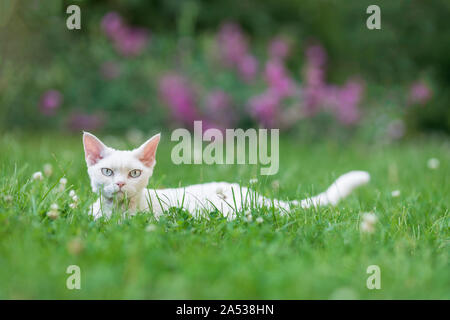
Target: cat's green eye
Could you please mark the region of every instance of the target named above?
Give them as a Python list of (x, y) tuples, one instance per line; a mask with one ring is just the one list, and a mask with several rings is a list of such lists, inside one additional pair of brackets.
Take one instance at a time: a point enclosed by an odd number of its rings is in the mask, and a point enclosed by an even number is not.
[(113, 171), (111, 169), (107, 168), (102, 168), (101, 171), (103, 175), (107, 176), (111, 176), (113, 175)]
[(133, 178), (136, 178), (140, 176), (141, 174), (141, 170), (137, 169), (133, 169), (135, 170), (131, 170), (129, 173), (129, 176)]

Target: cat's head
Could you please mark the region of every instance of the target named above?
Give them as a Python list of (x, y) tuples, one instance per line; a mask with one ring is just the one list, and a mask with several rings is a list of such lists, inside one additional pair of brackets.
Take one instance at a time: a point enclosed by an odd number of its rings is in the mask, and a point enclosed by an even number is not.
[(139, 147), (133, 150), (129, 151), (116, 150), (107, 146), (96, 137), (88, 132), (84, 132), (83, 137), (83, 142), (88, 171), (93, 191), (97, 193), (101, 193), (103, 197), (110, 199), (116, 198), (120, 200), (126, 198), (132, 198), (141, 192), (147, 186), (149, 178), (152, 176), (154, 167), (156, 163), (155, 154), (160, 138), (160, 134), (155, 135)]

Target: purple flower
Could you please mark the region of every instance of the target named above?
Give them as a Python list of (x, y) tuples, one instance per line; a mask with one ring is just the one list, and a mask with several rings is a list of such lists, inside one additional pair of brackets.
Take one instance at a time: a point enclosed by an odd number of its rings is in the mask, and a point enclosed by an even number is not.
[(230, 98), (228, 94), (222, 90), (216, 90), (209, 93), (206, 99), (206, 105), (207, 107), (211, 112), (218, 113), (228, 110), (231, 104), (230, 102)]
[(100, 129), (103, 125), (104, 121), (102, 116), (97, 114), (98, 115), (84, 113), (80, 112), (74, 112), (69, 116), (68, 121), (68, 125), (69, 129), (75, 132), (78, 132), (82, 130), (94, 131)]
[(327, 86), (308, 86), (304, 88), (303, 87), (304, 103), (306, 115), (311, 116), (315, 115), (319, 110), (325, 106), (324, 102), (327, 101)]
[(333, 111), (336, 109), (339, 103), (339, 100), (341, 88), (339, 86), (333, 85), (325, 85), (321, 88), (323, 89), (321, 100), (321, 104), (322, 103), (324, 108)]
[(308, 65), (306, 68), (306, 81), (307, 85), (312, 86), (324, 86), (325, 82), (324, 80), (325, 72), (323, 68), (313, 65)]
[(349, 125), (356, 123), (359, 120), (360, 116), (358, 105), (362, 97), (363, 86), (360, 82), (354, 81), (349, 81), (344, 87), (340, 89), (338, 94), (337, 115), (338, 119), (342, 124)]
[(102, 29), (108, 37), (113, 38), (114, 38), (116, 34), (120, 32), (120, 31), (123, 27), (124, 26), (122, 17), (116, 12), (108, 12), (103, 18), (101, 22), (101, 25)]
[(226, 23), (220, 28), (218, 35), (218, 44), (225, 64), (229, 66), (236, 66), (247, 54), (248, 46), (247, 41), (244, 36), (240, 28), (237, 24), (231, 23)]
[(246, 81), (250, 81), (254, 79), (257, 73), (258, 69), (258, 62), (256, 58), (254, 56), (250, 55), (245, 55), (245, 56), (241, 58), (238, 62), (238, 69), (239, 73), (244, 80)]
[(133, 27), (126, 25), (121, 16), (115, 12), (109, 12), (102, 18), (101, 26), (104, 32), (112, 41), (117, 52), (126, 57), (131, 57), (140, 55), (149, 41), (149, 35), (148, 31), (142, 28)]
[(325, 65), (327, 58), (326, 52), (325, 52), (324, 48), (320, 45), (312, 45), (314, 46), (309, 46), (306, 50), (306, 55), (308, 62), (308, 64), (311, 64), (319, 67)]
[(41, 96), (40, 101), (40, 111), (45, 115), (53, 115), (60, 106), (62, 102), (63, 98), (62, 94), (58, 91), (53, 89), (47, 91)]
[(149, 36), (148, 31), (142, 28), (130, 27), (123, 27), (114, 37), (114, 44), (117, 51), (122, 55), (126, 57), (139, 56), (137, 55), (141, 54), (148, 42)]
[(272, 58), (279, 59), (284, 59), (289, 55), (290, 49), (288, 42), (283, 39), (279, 37), (273, 38), (269, 45), (269, 54)]
[(274, 92), (274, 93), (278, 94), (280, 98), (291, 96), (295, 91), (295, 85), (293, 80), (288, 76), (284, 66), (280, 59), (274, 59), (266, 62), (265, 73), (265, 78), (269, 86)]
[(159, 89), (162, 99), (170, 108), (174, 117), (178, 122), (183, 123), (189, 126), (193, 126), (193, 121), (199, 118), (197, 112), (197, 108), (193, 91), (191, 89), (188, 85), (188, 81), (182, 76), (175, 74), (167, 74), (162, 77), (159, 82)]
[(225, 128), (230, 126), (235, 120), (235, 114), (232, 109), (232, 104), (230, 96), (222, 90), (214, 90), (207, 95), (205, 103), (207, 116), (215, 122), (220, 123)]
[(410, 104), (419, 104), (424, 105), (432, 96), (432, 92), (428, 85), (422, 81), (418, 81), (414, 83), (413, 83), (411, 87), (410, 88), (409, 95), (409, 99), (408, 99)]
[(108, 80), (112, 80), (118, 78), (120, 74), (120, 65), (117, 64), (117, 63), (110, 61), (106, 61), (108, 62), (105, 62), (101, 65), (100, 72), (103, 77)]
[(309, 115), (314, 115), (322, 107), (325, 100), (327, 100), (327, 92), (328, 94), (327, 86), (325, 82), (325, 72), (326, 54), (322, 46), (318, 45), (309, 46), (306, 51), (306, 59), (307, 61), (305, 69), (305, 81), (306, 85), (304, 89), (303, 89), (306, 113)]
[(306, 86), (303, 90), (304, 97), (306, 110), (309, 115), (313, 115), (319, 110), (320, 106), (326, 98), (327, 91), (327, 87), (324, 81), (324, 73), (322, 69), (318, 67), (312, 66), (307, 66), (306, 73)]
[(245, 81), (252, 81), (255, 77), (258, 71), (258, 62), (256, 58), (249, 53), (247, 40), (238, 25), (233, 23), (223, 24), (218, 34), (217, 41), (223, 64), (228, 67), (236, 70), (243, 79)]
[(325, 82), (325, 66), (327, 58), (326, 54), (322, 46), (318, 45), (307, 47), (306, 54), (307, 63), (305, 71), (305, 81), (306, 85), (303, 89), (304, 103), (306, 114), (313, 115), (322, 109), (327, 109), (334, 113), (339, 122), (345, 125), (351, 125), (357, 122), (360, 118), (360, 112), (358, 106), (362, 98), (363, 90), (363, 83), (356, 81), (348, 81), (345, 86), (341, 87), (329, 85)]
[(270, 89), (265, 92), (257, 96), (251, 98), (249, 102), (250, 112), (262, 125), (268, 128), (272, 128), (276, 125), (277, 115), (279, 111), (280, 105), (280, 99), (279, 95)]

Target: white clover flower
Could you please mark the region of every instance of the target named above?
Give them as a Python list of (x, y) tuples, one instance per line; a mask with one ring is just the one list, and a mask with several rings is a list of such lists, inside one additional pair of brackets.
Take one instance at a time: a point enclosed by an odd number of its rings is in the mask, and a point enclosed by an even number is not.
[(372, 224), (368, 223), (365, 221), (363, 221), (360, 226), (361, 231), (365, 233), (373, 233), (375, 230), (374, 226)]
[(35, 172), (32, 176), (32, 179), (35, 180), (43, 180), (43, 175), (41, 171), (37, 171), (39, 172)]
[(78, 202), (78, 196), (74, 195), (72, 198), (73, 202), (76, 202), (74, 203)]
[(249, 180), (249, 184), (255, 184), (259, 181), (258, 180), (257, 178), (254, 178)]
[(439, 168), (440, 164), (440, 161), (439, 160), (435, 158), (432, 158), (427, 161), (427, 165), (429, 169), (434, 169), (432, 170)]
[(70, 190), (69, 195), (69, 196), (73, 198), (75, 195), (76, 197), (76, 192), (74, 190)]
[(253, 218), (251, 213), (247, 213), (244, 218), (244, 219), (246, 222), (250, 222), (254, 219)]
[(391, 192), (391, 196), (394, 197), (399, 197), (401, 193), (400, 190), (395, 190)]
[(50, 207), (50, 211), (47, 212), (47, 216), (52, 219), (54, 219), (58, 218), (60, 213), (58, 209), (59, 209), (58, 205), (55, 203), (53, 203)]
[(258, 219), (257, 217), (255, 221), (259, 224), (263, 223), (264, 219), (262, 217), (258, 217)]
[(58, 212), (60, 211), (54, 210), (49, 210), (51, 211), (47, 212), (47, 216), (51, 219), (56, 219), (58, 218), (60, 213)]
[(272, 188), (277, 190), (278, 189), (280, 188), (280, 184), (279, 180), (274, 180), (271, 185), (272, 185)]
[(378, 220), (377, 216), (375, 214), (370, 212), (371, 213), (364, 213), (362, 219), (362, 221), (360, 226), (360, 230), (363, 232), (368, 233), (373, 233), (375, 230), (375, 225)]
[(47, 163), (48, 164), (44, 164), (43, 169), (45, 175), (47, 176), (51, 176), (53, 172), (53, 168), (51, 164)]
[(146, 228), (146, 230), (145, 228), (146, 232), (152, 232), (156, 230), (157, 228), (157, 226), (153, 224), (149, 224)]
[(79, 253), (83, 251), (84, 247), (83, 241), (79, 238), (74, 238), (67, 243), (67, 249), (71, 255), (78, 255)]
[(77, 207), (77, 203), (75, 201), (74, 203), (70, 203), (69, 206), (71, 209), (75, 209)]
[(61, 178), (59, 182), (59, 186), (58, 190), (61, 192), (63, 192), (65, 189), (67, 183), (67, 179), (63, 177), (64, 178)]
[(363, 216), (363, 220), (371, 224), (375, 224), (376, 223), (378, 219), (376, 215), (375, 214), (370, 212), (371, 213), (365, 213)]

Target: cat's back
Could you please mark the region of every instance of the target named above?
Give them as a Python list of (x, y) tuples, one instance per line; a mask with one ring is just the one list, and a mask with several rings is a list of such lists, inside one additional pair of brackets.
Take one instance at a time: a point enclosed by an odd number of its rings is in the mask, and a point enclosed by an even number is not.
[(182, 187), (176, 188), (157, 189), (157, 193), (161, 192), (166, 194), (171, 193), (181, 194), (186, 193), (186, 194), (190, 193), (198, 196), (207, 195), (213, 194), (224, 193), (240, 192), (241, 189), (246, 189), (245, 187), (241, 187), (239, 184), (235, 183), (223, 182), (211, 182), (199, 184), (190, 185)]
[(186, 186), (185, 187), (161, 189), (147, 189), (149, 194), (155, 216), (159, 216), (170, 207), (182, 207), (195, 216), (206, 212), (210, 212), (216, 209), (220, 211), (224, 216), (231, 219), (235, 216), (236, 212), (241, 210), (243, 205), (248, 205), (254, 201), (260, 202), (264, 200), (260, 195), (253, 190), (242, 186), (237, 183), (231, 183), (230, 182), (211, 182)]
[(161, 189), (149, 189), (151, 196), (155, 195), (157, 199), (162, 199), (166, 206), (180, 205), (182, 204), (186, 209), (190, 210), (196, 207), (209, 207), (211, 204), (218, 208), (227, 207), (229, 203), (241, 203), (241, 194), (243, 198), (247, 193), (247, 187), (241, 187), (238, 183), (219, 182), (209, 182), (207, 183), (190, 185), (185, 187)]

